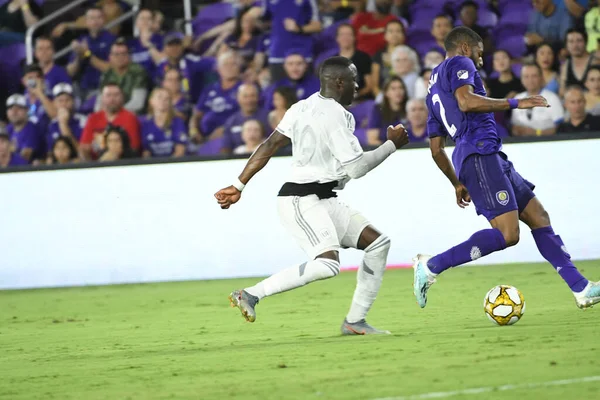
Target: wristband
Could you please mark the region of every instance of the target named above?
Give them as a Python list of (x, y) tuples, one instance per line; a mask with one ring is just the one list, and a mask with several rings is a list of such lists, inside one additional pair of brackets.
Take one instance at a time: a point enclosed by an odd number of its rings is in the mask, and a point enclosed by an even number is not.
[(298, 25), (299, 34), (304, 34), (304, 31), (302, 26)]
[(510, 98), (512, 99), (507, 99), (508, 103), (510, 107), (510, 109), (514, 109), (518, 108), (518, 99)]
[(233, 186), (238, 190), (241, 192), (242, 192), (245, 187), (245, 183), (244, 185), (238, 178), (232, 185)]
[(541, 136), (542, 134), (542, 130), (540, 129), (538, 129), (536, 131), (535, 130), (536, 136)]
[(30, 10), (30, 8), (29, 4), (23, 4), (25, 5), (21, 6), (21, 10), (24, 11)]
[(84, 54), (84, 58), (88, 58), (92, 55), (91, 50), (86, 50)]

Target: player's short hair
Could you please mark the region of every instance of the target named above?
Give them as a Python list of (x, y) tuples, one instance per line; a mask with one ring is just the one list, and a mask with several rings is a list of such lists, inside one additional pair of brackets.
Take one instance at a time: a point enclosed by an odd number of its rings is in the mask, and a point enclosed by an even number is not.
[(466, 0), (468, 1), (464, 1), (460, 6), (460, 11), (467, 7), (473, 7), (477, 10), (479, 10), (479, 6), (475, 1), (471, 0)]
[(44, 35), (40, 35), (42, 36), (37, 37), (35, 41), (36, 46), (38, 42), (44, 41), (51, 42), (49, 43), (53, 46), (51, 47), (54, 48), (54, 44), (52, 39), (48, 36)]
[(118, 37), (113, 43), (111, 47), (115, 47), (115, 46), (128, 48), (127, 49), (128, 53), (129, 51), (129, 46), (126, 39), (122, 37)]
[(352, 31), (355, 37), (356, 37), (356, 31), (354, 27), (349, 23), (340, 23), (336, 29), (336, 36), (337, 36), (342, 28), (350, 28)]
[(453, 20), (451, 16), (447, 14), (442, 13), (437, 15), (433, 18), (432, 22), (438, 19), (443, 18), (447, 19), (450, 23), (451, 25), (453, 22)]
[(586, 31), (581, 29), (575, 28), (572, 28), (568, 29), (566, 34), (565, 37), (565, 43), (566, 45), (568, 35), (574, 33), (580, 34), (583, 38), (585, 44), (586, 43), (587, 45), (588, 40), (588, 36)]
[(101, 92), (105, 91), (103, 90), (110, 87), (115, 88), (117, 88), (122, 94), (122, 90), (119, 84), (111, 81), (112, 82), (108, 82), (101, 86)]
[(322, 83), (323, 82), (342, 77), (344, 74), (348, 73), (348, 69), (352, 62), (351, 60), (345, 57), (339, 56), (335, 56), (327, 59), (322, 63), (319, 69), (319, 77)]
[(449, 32), (444, 42), (444, 46), (447, 51), (452, 51), (457, 49), (461, 44), (465, 42), (471, 46), (477, 46), (478, 44), (483, 42), (482, 38), (475, 32), (471, 29), (465, 26), (461, 26), (453, 29)]
[(571, 85), (567, 87), (564, 93), (563, 97), (566, 97), (567, 93), (568, 93), (572, 91), (577, 91), (583, 94), (584, 94), (584, 90), (581, 86), (577, 85)]
[(535, 62), (527, 62), (522, 65), (522, 70), (527, 67), (532, 67), (537, 69), (541, 77), (542, 75), (543, 77), (543, 72), (541, 67), (540, 66), (540, 65)]
[(37, 64), (28, 64), (24, 69), (23, 74), (25, 75), (29, 73), (36, 73), (39, 77), (43, 77), (44, 75), (42, 68)]

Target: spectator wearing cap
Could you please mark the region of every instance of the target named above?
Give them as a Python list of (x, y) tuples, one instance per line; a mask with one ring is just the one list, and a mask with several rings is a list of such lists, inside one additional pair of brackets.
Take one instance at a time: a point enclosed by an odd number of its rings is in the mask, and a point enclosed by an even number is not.
[(42, 139), (38, 127), (28, 119), (27, 110), (27, 101), (24, 95), (18, 94), (14, 94), (8, 98), (6, 105), (7, 107), (7, 115), (9, 123), (7, 127), (7, 132), (10, 138), (12, 150), (18, 154), (26, 161), (31, 162), (41, 155)]
[(54, 59), (55, 50), (52, 40), (47, 37), (37, 37), (35, 44), (35, 57), (44, 75), (46, 93), (49, 97), (52, 90), (58, 83), (71, 83), (71, 79), (66, 70), (62, 67), (55, 64)]
[(516, 77), (513, 72), (511, 66), (511, 56), (504, 50), (499, 50), (494, 51), (493, 58), (493, 68), (497, 75), (496, 77), (488, 79), (487, 83), (490, 90), (490, 97), (495, 98), (511, 98), (524, 90), (521, 80)]
[(398, 20), (394, 19), (386, 23), (384, 37), (386, 47), (376, 53), (373, 58), (372, 72), (373, 90), (374, 94), (378, 95), (384, 82), (389, 78), (392, 65), (392, 61), (391, 56), (397, 46), (404, 45), (406, 42), (406, 34), (403, 24)]
[(313, 56), (313, 34), (321, 31), (322, 27), (319, 17), (318, 5), (316, 0), (296, 0), (292, 1), (263, 1), (262, 19), (271, 20), (271, 40), (268, 60), (271, 71), (271, 79), (275, 82), (285, 77), (285, 73), (283, 65), (286, 55), (286, 51), (291, 48), (296, 49), (310, 64)]
[(283, 86), (275, 89), (273, 96), (273, 101), (274, 109), (268, 113), (268, 118), (269, 126), (271, 130), (275, 130), (289, 108), (298, 101), (295, 90), (289, 87)]
[(101, 101), (101, 110), (90, 115), (83, 130), (80, 140), (80, 147), (81, 155), (84, 160), (95, 160), (105, 149), (105, 133), (106, 127), (110, 124), (121, 127), (127, 132), (131, 146), (135, 151), (139, 151), (140, 147), (140, 130), (137, 117), (132, 113), (123, 107), (124, 101), (121, 89), (116, 83), (109, 83), (103, 87), (100, 95)]
[(384, 39), (386, 26), (390, 21), (397, 20), (397, 17), (391, 14), (392, 0), (376, 0), (376, 10), (372, 12), (366, 11), (355, 14), (351, 22), (357, 34), (356, 43), (357, 48), (372, 57), (378, 52), (384, 49), (386, 44)]
[(176, 32), (165, 35), (164, 44), (164, 57), (157, 66), (155, 78), (157, 82), (162, 82), (167, 71), (174, 68), (180, 71), (182, 78), (182, 82), (183, 92), (188, 95), (192, 102), (197, 101), (204, 87), (205, 76), (213, 73), (215, 66), (215, 58), (207, 58), (189, 54), (184, 54), (183, 35)]
[(451, 17), (444, 14), (442, 14), (435, 17), (432, 22), (431, 34), (435, 40), (435, 44), (431, 49), (436, 50), (445, 54), (445, 46), (444, 42), (446, 37), (453, 27), (453, 22)]
[(587, 111), (594, 115), (600, 115), (600, 66), (592, 66), (588, 71), (586, 78), (585, 85), (586, 91), (585, 95), (586, 99), (586, 107)]
[(292, 49), (286, 57), (284, 65), (285, 72), (287, 77), (278, 81), (271, 85), (264, 91), (263, 96), (265, 106), (269, 110), (273, 109), (273, 93), (277, 87), (286, 86), (295, 89), (298, 100), (302, 100), (319, 91), (320, 87), (320, 80), (308, 69), (308, 64), (304, 57)]
[(561, 48), (562, 44), (566, 37), (567, 32), (573, 25), (573, 21), (572, 17), (569, 13), (562, 11), (554, 4), (553, 0), (532, 0), (534, 10), (530, 15), (525, 41), (526, 45), (531, 46), (536, 46), (545, 41), (551, 43), (555, 49)]
[(406, 127), (411, 143), (425, 142), (428, 138), (427, 131), (427, 126), (428, 112), (425, 100), (421, 99), (410, 99), (406, 105), (406, 118), (407, 120)]
[(570, 86), (565, 92), (564, 99), (564, 103), (568, 116), (558, 125), (557, 132), (558, 134), (567, 133), (600, 132), (600, 116), (594, 116), (586, 111), (586, 102), (583, 90), (580, 86)]
[(70, 139), (66, 137), (60, 136), (54, 143), (50, 151), (48, 159), (46, 164), (55, 165), (62, 165), (74, 163), (78, 163), (79, 159), (77, 143)]
[(521, 80), (523, 85), (527, 91), (515, 95), (515, 99), (519, 99), (536, 95), (540, 95), (546, 98), (550, 107), (537, 107), (533, 109), (516, 109), (512, 110), (511, 123), (512, 121), (512, 136), (539, 136), (552, 135), (556, 133), (558, 123), (563, 119), (564, 115), (563, 107), (558, 96), (552, 92), (544, 88), (545, 84), (543, 80), (541, 68), (536, 64), (526, 64), (522, 67)]
[(36, 63), (26, 66), (22, 80), (22, 84), (26, 88), (25, 93), (25, 97), (27, 101), (28, 113), (29, 118), (33, 123), (37, 124), (42, 132), (46, 130), (48, 124), (51, 118), (56, 117), (56, 110), (51, 100), (47, 94), (42, 70)]
[(355, 32), (353, 26), (349, 24), (344, 23), (337, 26), (336, 39), (339, 50), (337, 54), (350, 59), (357, 69), (357, 74), (358, 92), (356, 100), (359, 101), (373, 97), (373, 86), (371, 74), (372, 72), (372, 61), (370, 56), (366, 53), (357, 49), (356, 48)]
[(238, 146), (233, 150), (233, 154), (238, 155), (251, 155), (265, 139), (265, 127), (261, 121), (254, 119), (248, 119), (242, 126), (241, 136), (242, 144)]
[(149, 101), (148, 116), (140, 118), (141, 136), (142, 141), (143, 157), (147, 158), (152, 157), (181, 157), (185, 155), (188, 140), (187, 129), (183, 120), (175, 115), (169, 91), (162, 88), (155, 88), (152, 93)]
[(191, 106), (188, 95), (185, 94), (182, 89), (182, 80), (181, 73), (178, 69), (172, 68), (165, 73), (162, 83), (162, 87), (168, 90), (170, 94), (176, 116), (182, 119), (187, 123), (190, 117), (191, 110)]
[(190, 120), (189, 126), (190, 137), (196, 144), (202, 143), (205, 138), (212, 135), (213, 138), (221, 136), (223, 132), (223, 126), (229, 117), (233, 115), (239, 108), (236, 97), (238, 89), (242, 82), (240, 79), (240, 60), (238, 55), (234, 52), (229, 51), (219, 56), (217, 66), (219, 81), (212, 84), (205, 88), (196, 105), (193, 116)]
[(385, 141), (387, 125), (396, 125), (406, 118), (406, 105), (408, 100), (406, 87), (403, 80), (397, 76), (392, 76), (385, 84), (382, 91), (382, 100), (380, 104), (374, 104), (372, 109), (369, 115), (367, 127), (367, 141), (368, 145), (373, 146), (379, 145)]
[(255, 84), (246, 83), (239, 86), (237, 93), (237, 101), (239, 106), (239, 110), (226, 120), (224, 127), (224, 140), (222, 150), (225, 153), (229, 153), (239, 146), (243, 144), (241, 137), (242, 127), (245, 122), (251, 119), (258, 120), (265, 126), (267, 122), (267, 116), (265, 110), (259, 108), (259, 102), (260, 96), (258, 88)]
[(491, 54), (493, 47), (493, 42), (488, 30), (477, 24), (478, 18), (479, 5), (474, 0), (467, 0), (460, 5), (459, 17), (463, 25), (464, 26), (469, 28), (475, 32), (483, 39), (484, 49), (484, 54)]
[(11, 151), (11, 143), (10, 138), (8, 134), (4, 129), (0, 129), (0, 168), (14, 167), (23, 166), (29, 163), (18, 154)]
[(132, 62), (141, 66), (145, 70), (147, 77), (153, 78), (155, 75), (156, 66), (164, 57), (162, 52), (163, 44), (163, 38), (161, 34), (154, 32), (153, 27), (154, 11), (144, 8), (139, 11), (136, 17), (135, 25), (139, 33), (139, 36), (130, 40), (129, 45), (131, 60)]
[(84, 127), (87, 119), (83, 114), (74, 113), (74, 108), (73, 89), (71, 85), (67, 83), (59, 83), (53, 89), (54, 105), (57, 111), (57, 117), (50, 122), (46, 134), (46, 146), (48, 157), (52, 157), (52, 150), (54, 146), (54, 142), (59, 138), (63, 137), (75, 143), (79, 142)]
[[(132, 62), (127, 44), (124, 40), (120, 39), (112, 44), (108, 63), (102, 62), (102, 69), (103, 73), (100, 82), (100, 88), (109, 83), (115, 83), (121, 87), (124, 96), (125, 108), (135, 113), (139, 113), (144, 109), (148, 92), (147, 87), (147, 77), (144, 69), (139, 65)], [(98, 99), (96, 108), (98, 108), (100, 100)]]
[(136, 153), (132, 148), (130, 144), (130, 138), (127, 132), (122, 127), (113, 125), (108, 125), (104, 134), (104, 141), (106, 144), (105, 149), (97, 161), (104, 162), (109, 162), (136, 157)]
[(85, 23), (88, 33), (77, 40), (72, 42), (73, 53), (67, 66), (67, 71), (71, 77), (75, 78), (79, 85), (80, 95), (81, 99), (86, 99), (97, 92), (99, 87), (101, 74), (100, 69), (94, 67), (94, 65), (104, 65), (97, 62), (100, 61), (107, 62), (112, 44), (117, 39), (114, 35), (106, 30), (102, 29), (105, 23), (105, 18), (103, 10), (98, 7), (91, 7), (86, 11), (85, 18)]

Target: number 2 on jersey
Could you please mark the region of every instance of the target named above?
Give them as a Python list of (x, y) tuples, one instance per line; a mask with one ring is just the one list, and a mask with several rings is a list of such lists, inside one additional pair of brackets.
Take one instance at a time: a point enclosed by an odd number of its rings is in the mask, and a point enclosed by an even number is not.
[(432, 97), (432, 101), (434, 105), (439, 103), (440, 111), (440, 115), (442, 119), (442, 121), (447, 131), (451, 137), (455, 137), (454, 136), (457, 130), (456, 126), (454, 124), (450, 125), (449, 125), (447, 120), (446, 115), (445, 109), (441, 101), (439, 94), (435, 93)]

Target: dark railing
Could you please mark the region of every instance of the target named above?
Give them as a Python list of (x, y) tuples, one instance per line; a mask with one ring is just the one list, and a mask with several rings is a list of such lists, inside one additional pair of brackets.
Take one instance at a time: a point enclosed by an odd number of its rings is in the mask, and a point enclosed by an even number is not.
[[(62, 165), (46, 165), (19, 167), (13, 167), (0, 169), (0, 174), (5, 173), (21, 172), (44, 171), (71, 169), (103, 168), (117, 166), (144, 165), (173, 163), (190, 162), (204, 162), (220, 160), (241, 159), (247, 159), (248, 155), (217, 155), (215, 156), (189, 156), (178, 158), (137, 158), (127, 159), (111, 162), (90, 162)], [(565, 134), (541, 137), (528, 137), (520, 138), (514, 137), (504, 138), (502, 142), (506, 144), (521, 143), (554, 142), (559, 141), (600, 139), (600, 132), (586, 132), (575, 134)], [(428, 148), (428, 143), (413, 143), (406, 146), (405, 149)], [(276, 156), (291, 156), (290, 150), (281, 152)], [(448, 139), (448, 147), (454, 146), (452, 142)]]

